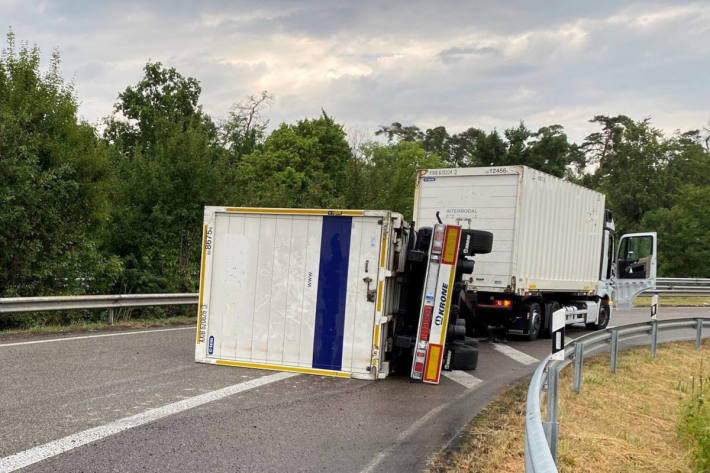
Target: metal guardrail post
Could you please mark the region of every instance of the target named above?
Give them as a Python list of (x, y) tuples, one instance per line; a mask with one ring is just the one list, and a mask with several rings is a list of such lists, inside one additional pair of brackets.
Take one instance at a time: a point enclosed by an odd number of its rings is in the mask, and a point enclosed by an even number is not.
[(557, 451), (559, 434), (558, 411), (558, 387), (559, 373), (560, 369), (558, 364), (551, 364), (548, 369), (547, 386), (548, 384), (547, 399), (546, 421), (543, 425), (546, 434), (547, 440), (553, 459), (556, 464), (557, 458)]
[(701, 319), (697, 319), (696, 322), (696, 339), (695, 346), (696, 350), (700, 349), (702, 345), (702, 336), (703, 322)]
[(579, 343), (575, 343), (575, 364), (574, 375), (573, 388), (576, 393), (580, 393), (582, 384), (582, 373), (584, 353), (584, 348), (583, 344)]
[(114, 308), (109, 308), (108, 311), (108, 323), (109, 325), (113, 325), (114, 323)]
[(652, 323), (651, 336), (651, 347), (650, 349), (651, 353), (651, 357), (655, 358), (657, 349), (658, 333), (658, 324), (656, 320), (655, 319)]
[(611, 333), (610, 361), (610, 372), (616, 373), (618, 356), (618, 340), (619, 334), (617, 330), (613, 330)]

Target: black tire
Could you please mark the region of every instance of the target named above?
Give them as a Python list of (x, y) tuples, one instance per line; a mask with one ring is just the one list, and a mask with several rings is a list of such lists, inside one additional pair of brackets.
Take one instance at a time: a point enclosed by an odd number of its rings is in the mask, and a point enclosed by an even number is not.
[(418, 230), (416, 237), (415, 249), (428, 253), (429, 248), (432, 235), (432, 227), (423, 227)]
[(409, 250), (407, 254), (407, 261), (415, 263), (421, 263), (425, 261), (427, 257), (427, 253), (425, 251), (417, 250)]
[(493, 234), (487, 231), (467, 229), (462, 231), (461, 241), (460, 245), (462, 254), (470, 256), (474, 254), (486, 254), (491, 253), (493, 241)]
[(601, 330), (607, 327), (610, 319), (610, 314), (609, 307), (606, 301), (601, 301), (601, 305), (599, 309), (599, 313), (598, 318), (596, 323), (586, 324), (587, 328), (595, 330)]
[(526, 315), (528, 318), (528, 329), (527, 340), (533, 341), (537, 339), (540, 334), (540, 332), (542, 325), (542, 319), (543, 315), (539, 303), (535, 302), (530, 302), (526, 307)]
[(478, 349), (461, 343), (456, 343), (452, 345), (453, 352), (450, 367), (453, 370), (476, 370), (478, 359)]
[[(549, 303), (545, 304), (546, 310), (545, 316), (539, 336), (541, 338), (550, 339), (551, 335), (552, 314), (556, 311), (560, 309), (561, 305), (556, 301), (554, 301)], [(544, 326), (546, 322), (547, 327)]]

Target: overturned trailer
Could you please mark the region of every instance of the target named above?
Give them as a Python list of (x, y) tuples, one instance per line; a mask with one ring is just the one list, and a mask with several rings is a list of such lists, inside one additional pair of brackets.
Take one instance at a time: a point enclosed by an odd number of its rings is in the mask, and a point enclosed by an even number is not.
[[(477, 356), (474, 344), (465, 339), (465, 329), (448, 315), (457, 313), (455, 283), (459, 261), (467, 259), (460, 254), (461, 227), (453, 225), (437, 225), (423, 229), (418, 236), (400, 214), (391, 211), (207, 207), (205, 211), (195, 360), (207, 363), (366, 379), (383, 378), (396, 369), (410, 374), (413, 380), (438, 384), (442, 366), (449, 369), (452, 364), (474, 369)], [(460, 266), (473, 269), (471, 263)]]

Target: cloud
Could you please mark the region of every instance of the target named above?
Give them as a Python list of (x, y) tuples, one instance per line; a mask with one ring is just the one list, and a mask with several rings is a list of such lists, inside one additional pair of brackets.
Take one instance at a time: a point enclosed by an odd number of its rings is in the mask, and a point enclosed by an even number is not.
[(515, 126), (522, 119), (532, 128), (561, 123), (577, 142), (596, 127), (587, 121), (597, 114), (623, 113), (636, 118), (652, 116), (654, 124), (669, 132), (677, 128), (699, 128), (710, 118), (706, 79), (710, 70), (710, 51), (700, 46), (710, 43), (710, 16), (704, 4), (689, 2), (573, 2), (554, 0), (543, 4), (523, 1), (431, 2), (417, 0), (380, 2), (266, 0), (258, 3), (226, 0), (199, 4), (192, 2), (48, 2), (27, 7), (16, 1), (0, 3), (0, 16), (12, 25), (19, 39), (34, 41), (47, 53), (56, 46), (63, 54), (65, 76), (74, 77), (84, 116), (93, 121), (110, 113), (118, 92), (139, 80), (146, 60), (158, 60), (202, 81), (204, 109), (216, 118), (226, 115), (232, 104), (266, 88), (276, 99), (269, 113), (273, 125), (318, 115), (323, 108), (348, 127), (371, 130), (394, 121), (430, 126), (444, 125), (456, 132), (471, 126), (486, 128)]
[(451, 63), (459, 61), (467, 56), (475, 56), (493, 54), (498, 52), (494, 47), (460, 47), (454, 46), (441, 51), (436, 55), (445, 63)]

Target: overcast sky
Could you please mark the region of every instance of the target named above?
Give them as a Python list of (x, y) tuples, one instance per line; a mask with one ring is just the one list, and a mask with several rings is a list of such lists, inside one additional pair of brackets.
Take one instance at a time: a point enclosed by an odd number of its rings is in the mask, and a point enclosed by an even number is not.
[(379, 126), (396, 121), (425, 128), (444, 124), (451, 132), (471, 127), (502, 130), (523, 121), (531, 128), (561, 123), (575, 142), (596, 128), (587, 121), (597, 114), (626, 114), (637, 120), (650, 116), (654, 125), (667, 131), (703, 128), (710, 118), (710, 2), (536, 1), (441, 1), (391, 0), (380, 2), (317, 0), (284, 1), (54, 1), (0, 0), (0, 25), (15, 32), (17, 40), (40, 46), (45, 62), (54, 47), (62, 53), (64, 77), (75, 80), (81, 115), (92, 122), (110, 114), (118, 93), (141, 78), (143, 65), (149, 60), (159, 61), (201, 81), (203, 108), (216, 119), (226, 116), (231, 105), (265, 89), (276, 97), (266, 115), (273, 125), (319, 115), (321, 107), (347, 128), (369, 135)]

